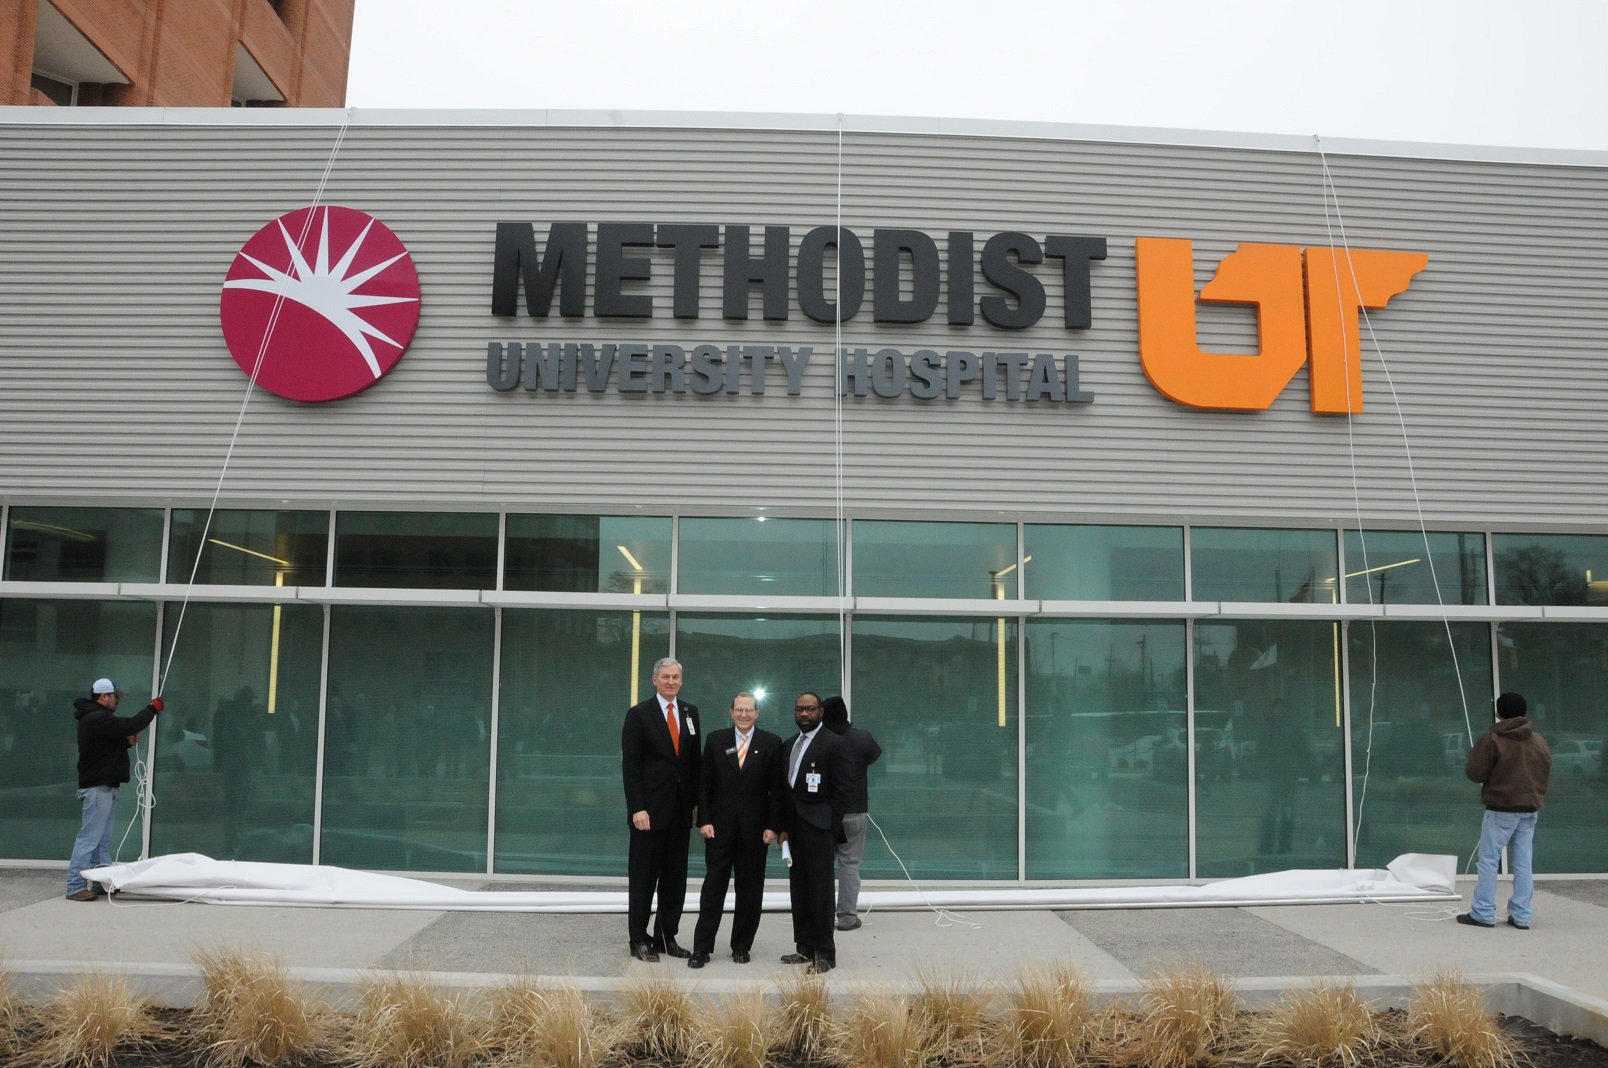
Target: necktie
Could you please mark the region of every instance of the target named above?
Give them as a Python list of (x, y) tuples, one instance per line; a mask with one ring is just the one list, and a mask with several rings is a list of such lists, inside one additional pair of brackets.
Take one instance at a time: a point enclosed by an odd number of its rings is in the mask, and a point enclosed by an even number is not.
[(679, 756), (679, 725), (674, 701), (668, 703), (667, 714), (667, 723), (674, 751)]
[(749, 738), (746, 736), (739, 738), (738, 747), (738, 756), (739, 768), (742, 769), (745, 759), (749, 744)]
[(795, 742), (789, 777), (790, 786), (794, 785), (801, 765), (805, 750), (809, 742), (809, 736), (802, 733)]

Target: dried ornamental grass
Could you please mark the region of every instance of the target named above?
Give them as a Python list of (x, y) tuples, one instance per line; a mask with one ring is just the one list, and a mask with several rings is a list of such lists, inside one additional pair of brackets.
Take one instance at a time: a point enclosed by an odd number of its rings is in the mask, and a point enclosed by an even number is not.
[(703, 1035), (691, 1060), (695, 1068), (763, 1068), (770, 1053), (773, 1030), (769, 1025), (764, 995), (756, 990), (712, 1000), (705, 1010)]
[(463, 998), (450, 997), (419, 975), (391, 974), (367, 982), (347, 1040), (347, 1055), (358, 1068), (462, 1068), (490, 1049), (486, 1027), (471, 1011)]
[(1148, 1068), (1186, 1068), (1206, 1061), (1228, 1033), (1237, 1008), (1237, 999), (1225, 978), (1198, 964), (1158, 974), (1145, 983), (1146, 994), (1139, 1015), (1118, 1054), (1123, 1063), (1144, 1065)]
[(490, 1008), (486, 1039), (491, 1046), (506, 1053), (520, 1055), (527, 1053), (535, 1041), (539, 1030), (550, 1011), (547, 992), (538, 987), (532, 978), (521, 976), (488, 990)]
[(918, 989), (910, 1007), (920, 1032), (922, 1045), (928, 1054), (951, 1064), (975, 1063), (983, 1060), (985, 1027), (989, 1020), (990, 996), (974, 979), (963, 975), (938, 976), (919, 970), (917, 976)]
[(834, 1030), (833, 1057), (848, 1068), (924, 1068), (930, 1058), (930, 1053), (923, 1040), (923, 1030), (913, 1010), (910, 999), (903, 996), (878, 993), (865, 993), (855, 999), (845, 1020)]
[(247, 1064), (270, 1066), (296, 1062), (315, 1050), (321, 1034), (317, 1014), (310, 1008), (302, 985), (290, 977), (284, 964), (272, 958), (213, 948), (195, 954), (206, 989), (195, 1014), (196, 1040), (201, 1044), (204, 1061), (213, 1068), (239, 1068)]
[(504, 1047), (510, 1061), (535, 1068), (600, 1068), (612, 1055), (618, 1036), (605, 1019), (595, 1012), (583, 993), (572, 984), (540, 992), (539, 1005), (528, 1004), (519, 1008), (509, 1005), (506, 1024), (532, 1007), (537, 1010), (529, 1018), (530, 1029), (517, 1044)]
[(155, 1035), (158, 1030), (149, 1012), (146, 1001), (131, 991), (125, 977), (94, 972), (80, 977), (53, 998), (41, 1013), (42, 1039), (35, 1056), (39, 1063), (77, 1068), (107, 1068), (115, 1052), (141, 1044)]
[(1263, 1065), (1289, 1065), (1298, 1068), (1358, 1068), (1379, 1051), (1385, 1036), (1378, 1016), (1350, 984), (1338, 987), (1322, 984), (1306, 990), (1289, 991), (1274, 1007), (1252, 1018), (1243, 1046), (1245, 1056)]
[(830, 997), (824, 978), (818, 975), (799, 973), (782, 987), (780, 994), (781, 1001), (771, 1044), (778, 1052), (800, 1060), (815, 1060), (821, 1057), (830, 1043), (832, 1034)]
[(1433, 973), (1424, 983), (1414, 985), (1408, 1008), (1407, 1026), (1410, 1040), (1420, 1047), (1428, 1049), (1449, 1063), (1466, 1068), (1507, 1068), (1518, 1061), (1516, 1047), (1498, 1028), (1495, 1018), (1485, 1009), (1481, 991), (1452, 970)]
[(622, 992), (626, 1032), (631, 1050), (639, 1054), (674, 1060), (682, 1059), (694, 1051), (697, 1035), (697, 1014), (692, 995), (667, 978), (652, 978), (630, 982)]
[(1095, 1004), (1090, 985), (1069, 965), (1057, 965), (1047, 968), (1027, 968), (1021, 973), (1015, 986), (1006, 991), (1002, 1013), (995, 1019), (988, 1042), (986, 1061), (992, 1068), (1072, 1068), (1092, 1059), (1091, 1050), (1107, 1014)]

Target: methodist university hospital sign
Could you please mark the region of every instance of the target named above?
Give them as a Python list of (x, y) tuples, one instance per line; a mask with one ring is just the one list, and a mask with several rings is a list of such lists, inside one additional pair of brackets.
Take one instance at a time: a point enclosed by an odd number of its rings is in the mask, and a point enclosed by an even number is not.
[[(748, 320), (756, 286), (763, 320), (786, 321), (794, 307), (818, 324), (848, 322), (868, 309), (875, 323), (920, 324), (941, 316), (950, 327), (973, 327), (978, 317), (998, 331), (1026, 330), (1052, 314), (1070, 331), (1092, 326), (1090, 271), (1108, 252), (1105, 238), (1062, 234), (948, 232), (943, 253), (932, 235), (909, 229), (874, 229), (869, 254), (872, 283), (867, 293), (867, 247), (857, 232), (828, 225), (808, 230), (792, 257), (790, 228), (644, 223), (551, 223), (542, 243), (531, 223), (497, 224), (491, 298), (492, 315), (513, 318), (522, 310), (536, 320), (550, 317), (580, 318), (588, 314), (587, 279), (596, 277), (590, 312), (597, 319), (652, 319), (661, 309), (650, 294), (634, 290), (660, 266), (673, 272), (669, 312), (677, 320), (696, 320), (717, 312), (701, 303), (700, 282), (708, 260), (722, 272), (720, 318)], [(1178, 403), (1199, 409), (1266, 410), (1302, 366), (1309, 366), (1313, 412), (1344, 413), (1362, 411), (1358, 309), (1384, 307), (1428, 262), (1424, 253), (1244, 244), (1222, 260), (1213, 279), (1196, 295), (1191, 241), (1140, 237), (1135, 245), (1140, 363), (1156, 390)], [(731, 394), (781, 388), (796, 396), (815, 349), (808, 346), (488, 341), (487, 384), (497, 391)], [(1077, 355), (1008, 350), (844, 348), (837, 358), (837, 392), (846, 396), (957, 398), (968, 392), (992, 400), (1088, 404), (1095, 397), (1080, 388)], [(1196, 302), (1253, 305), (1257, 312), (1259, 351), (1255, 356), (1204, 352), (1196, 340)], [(1059, 274), (1061, 306), (1053, 309), (1040, 268)], [(827, 266), (836, 265), (837, 285), (829, 292)]]

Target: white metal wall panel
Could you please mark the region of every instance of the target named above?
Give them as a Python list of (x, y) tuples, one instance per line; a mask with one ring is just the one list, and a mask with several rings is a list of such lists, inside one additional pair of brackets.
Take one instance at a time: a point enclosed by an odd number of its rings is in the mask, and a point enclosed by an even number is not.
[[(1052, 233), (1106, 237), (1109, 258), (1093, 267), (1093, 329), (1064, 330), (1055, 260), (1037, 268), (1051, 296), (1045, 318), (1028, 331), (947, 327), (942, 316), (912, 327), (873, 323), (869, 301), (841, 333), (845, 347), (1077, 353), (1091, 405), (868, 398), (833, 401), (830, 327), (808, 321), (793, 299), (786, 323), (764, 322), (756, 289), (746, 323), (721, 319), (719, 252), (705, 256), (701, 320), (670, 318), (670, 255), (654, 255), (654, 320), (497, 320), (488, 308), (495, 223), (559, 221), (750, 224), (792, 226), (794, 239), (835, 219), (840, 164), (837, 131), (352, 124), (330, 166), (336, 127), (277, 115), (155, 126), (14, 118), (0, 113), (0, 499), (10, 502), (205, 503), (214, 494), (237, 419), (245, 411), (221, 492), (226, 504), (529, 510), (830, 513), (836, 505), (836, 436), (841, 415), (843, 503), (852, 515), (1152, 518), (1304, 524), (1352, 521), (1430, 526), (1601, 530), (1608, 471), (1608, 168), (1350, 154), (1328, 157), (1341, 215), (1324, 198), (1324, 167), (1316, 152), (897, 132), (845, 132), (841, 160), (843, 222), (870, 248), (875, 227), (921, 229), (943, 245), (947, 231)], [(1163, 398), (1145, 379), (1138, 358), (1133, 241), (1142, 235), (1193, 239), (1198, 286), (1241, 241), (1338, 246), (1342, 227), (1350, 246), (1428, 252), (1430, 265), (1365, 330), (1365, 413), (1352, 419), (1311, 414), (1303, 370), (1266, 413), (1192, 411)], [(412, 251), (424, 291), (420, 330), (398, 368), (376, 387), (334, 404), (305, 405), (247, 390), (218, 329), (220, 282), (240, 244), (276, 215), (312, 203), (323, 181), (323, 200), (378, 215)], [(650, 342), (814, 346), (802, 396), (494, 393), (483, 380), (486, 342)], [(1201, 307), (1201, 342), (1207, 349), (1255, 351), (1252, 311)]]

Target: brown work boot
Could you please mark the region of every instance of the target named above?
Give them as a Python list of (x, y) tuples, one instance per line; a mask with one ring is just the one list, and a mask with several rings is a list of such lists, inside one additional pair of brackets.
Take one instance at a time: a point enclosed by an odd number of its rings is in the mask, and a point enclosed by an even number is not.
[(89, 902), (97, 900), (98, 896), (94, 890), (86, 887), (86, 888), (75, 893), (66, 895), (67, 899), (72, 901)]

